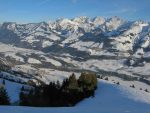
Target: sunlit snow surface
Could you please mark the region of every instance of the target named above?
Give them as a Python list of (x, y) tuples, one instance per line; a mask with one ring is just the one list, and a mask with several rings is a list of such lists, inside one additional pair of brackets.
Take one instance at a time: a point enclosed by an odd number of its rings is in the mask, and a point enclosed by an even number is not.
[[(141, 95), (137, 95), (138, 93), (138, 91), (136, 95), (134, 92), (135, 89), (128, 87), (124, 87), (113, 84), (107, 83), (103, 81), (100, 81), (96, 94), (94, 98), (87, 99), (81, 102), (74, 107), (67, 107), (50, 108), (52, 107), (46, 108), (36, 108), (30, 107), (8, 106), (0, 106), (0, 113), (41, 113), (150, 113), (150, 101), (149, 103), (145, 101)], [(147, 97), (147, 99), (150, 99), (150, 93), (145, 93), (142, 95)]]

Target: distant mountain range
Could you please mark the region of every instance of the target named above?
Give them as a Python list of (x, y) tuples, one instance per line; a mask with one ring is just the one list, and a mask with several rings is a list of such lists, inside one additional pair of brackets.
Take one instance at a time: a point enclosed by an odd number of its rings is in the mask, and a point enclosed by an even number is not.
[(144, 77), (148, 80), (150, 79), (150, 71), (148, 68), (150, 65), (150, 23), (142, 21), (128, 21), (115, 16), (116, 17), (109, 18), (97, 17), (93, 18), (85, 17), (79, 17), (71, 19), (58, 19), (54, 21), (35, 23), (22, 24), (18, 24), (13, 22), (5, 22), (0, 25), (0, 51), (1, 61), (6, 61), (13, 70), (25, 71), (27, 73), (33, 74), (34, 70), (39, 71), (35, 73), (43, 74), (43, 68), (45, 69), (44, 71), (47, 75), (49, 73), (46, 69), (53, 69), (67, 71), (87, 70), (99, 72), (103, 70), (104, 71), (109, 71), (123, 74), (139, 76)]
[(116, 17), (108, 18), (98, 17), (92, 18), (84, 17), (80, 17), (72, 19), (59, 19), (55, 21), (51, 22), (30, 23), (28, 24), (20, 24), (9, 22), (4, 23), (0, 25), (0, 41), (8, 44), (12, 44), (19, 47), (27, 48), (31, 48), (39, 50), (49, 48), (53, 46), (64, 47), (69, 47), (78, 49), (80, 51), (85, 50), (83, 51), (89, 52), (87, 51), (92, 51), (93, 48), (98, 49), (104, 49), (110, 51), (117, 51), (130, 53), (129, 52), (135, 53), (139, 51), (145, 52), (149, 51), (150, 46), (149, 45), (150, 27), (150, 23), (142, 21), (127, 21), (115, 16)]

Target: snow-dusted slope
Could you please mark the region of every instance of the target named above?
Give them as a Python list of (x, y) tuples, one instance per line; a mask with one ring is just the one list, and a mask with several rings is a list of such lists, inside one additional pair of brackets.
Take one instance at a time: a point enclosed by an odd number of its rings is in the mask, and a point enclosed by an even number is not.
[[(132, 88), (122, 86), (114, 85), (110, 83), (104, 81), (100, 81), (99, 85), (94, 98), (90, 98), (85, 100), (78, 104), (74, 107), (62, 108), (64, 107), (58, 108), (51, 108), (53, 107), (45, 108), (36, 108), (30, 107), (4, 106), (0, 106), (0, 112), (5, 113), (10, 113), (10, 111), (13, 113), (27, 113), (25, 112), (34, 113), (51, 113), (49, 112), (56, 113), (113, 113), (149, 113), (150, 111), (149, 107), (150, 105), (150, 94), (146, 93), (142, 93), (142, 96), (140, 92), (136, 92), (136, 95), (134, 92), (137, 90)], [(144, 100), (144, 98), (147, 98), (147, 104)]]

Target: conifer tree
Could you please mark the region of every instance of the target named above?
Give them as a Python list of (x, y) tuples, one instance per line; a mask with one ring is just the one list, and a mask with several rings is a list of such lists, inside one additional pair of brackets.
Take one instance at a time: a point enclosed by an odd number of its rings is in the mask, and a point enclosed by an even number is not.
[(81, 77), (80, 75), (78, 82), (79, 80), (79, 85), (83, 91), (85, 97), (87, 97), (93, 95), (94, 97), (94, 91), (97, 87), (97, 79), (96, 74), (90, 73), (81, 73)]
[(4, 86), (6, 84), (4, 79), (2, 83)]
[(56, 87), (59, 89), (61, 86), (59, 81), (57, 79)]
[(74, 73), (69, 77), (69, 84), (68, 88), (71, 90), (75, 90), (78, 89), (78, 82)]
[(25, 89), (23, 85), (21, 88), (21, 91), (24, 91)]
[(5, 86), (1, 86), (0, 89), (0, 105), (9, 105), (10, 103), (10, 101), (7, 93), (5, 88), (3, 87)]

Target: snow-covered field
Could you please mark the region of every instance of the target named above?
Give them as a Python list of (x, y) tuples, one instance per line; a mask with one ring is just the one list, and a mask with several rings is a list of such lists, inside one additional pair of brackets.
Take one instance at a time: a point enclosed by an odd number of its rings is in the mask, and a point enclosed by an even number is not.
[[(44, 113), (150, 113), (150, 93), (145, 93), (147, 92), (141, 94), (141, 92), (136, 89), (131, 88), (120, 85), (113, 84), (110, 82), (105, 81), (101, 80), (98, 85), (98, 89), (96, 90), (96, 94), (94, 98), (90, 98), (86, 99), (78, 104), (74, 107), (62, 107), (54, 108), (50, 107), (44, 108), (24, 107), (16, 106), (0, 106), (0, 113)], [(17, 90), (20, 86), (21, 85), (16, 85), (6, 82), (9, 95), (15, 99), (18, 97), (14, 96), (19, 91)], [(148, 99), (146, 100), (145, 101), (145, 96)]]
[(54, 65), (55, 66), (61, 66), (63, 65), (59, 62), (53, 59), (51, 59), (43, 55), (39, 56), (45, 59), (44, 61), (48, 62)]
[[(150, 71), (149, 68), (150, 63), (148, 62), (144, 62), (146, 63), (142, 66), (136, 66), (136, 67), (124, 65), (127, 60), (126, 58), (122, 59), (101, 59), (95, 58), (97, 59), (92, 58), (81, 61), (74, 59), (77, 56), (73, 56), (68, 53), (64, 53), (61, 55), (53, 55), (53, 57), (49, 56), (45, 53), (41, 51), (31, 49), (19, 48), (11, 45), (3, 44), (5, 43), (0, 43), (0, 53), (5, 56), (0, 56), (0, 57), (2, 60), (1, 61), (7, 60), (5, 61), (8, 62), (12, 63), (11, 67), (15, 69), (16, 65), (28, 65), (26, 66), (31, 65), (34, 67), (37, 67), (33, 65), (40, 65), (40, 68), (45, 68), (41, 65), (45, 63), (49, 66), (49, 69), (53, 69), (49, 64), (50, 64), (57, 68), (58, 67), (60, 67), (64, 65), (63, 63), (65, 62), (67, 64), (72, 65), (79, 69), (84, 69), (94, 71), (98, 71), (95, 69), (99, 69), (107, 71), (111, 71), (129, 75), (129, 76), (133, 76), (134, 74), (147, 75), (149, 76)], [(115, 56), (114, 54), (103, 50), (101, 50), (99, 56), (104, 55), (105, 55), (111, 58)], [(19, 63), (17, 64), (13, 63), (13, 62), (17, 61)], [(27, 72), (28, 71), (29, 71), (33, 69), (28, 68)], [(21, 70), (21, 69), (19, 70), (25, 72), (24, 71), (23, 69)], [(92, 54), (92, 51), (89, 52)], [(147, 55), (148, 57), (148, 52)], [(144, 57), (146, 57), (145, 55)], [(82, 59), (84, 59), (83, 57)], [(13, 61), (14, 59), (15, 61)]]
[(28, 63), (35, 64), (40, 64), (42, 63), (38, 60), (33, 58), (29, 58), (28, 61)]

